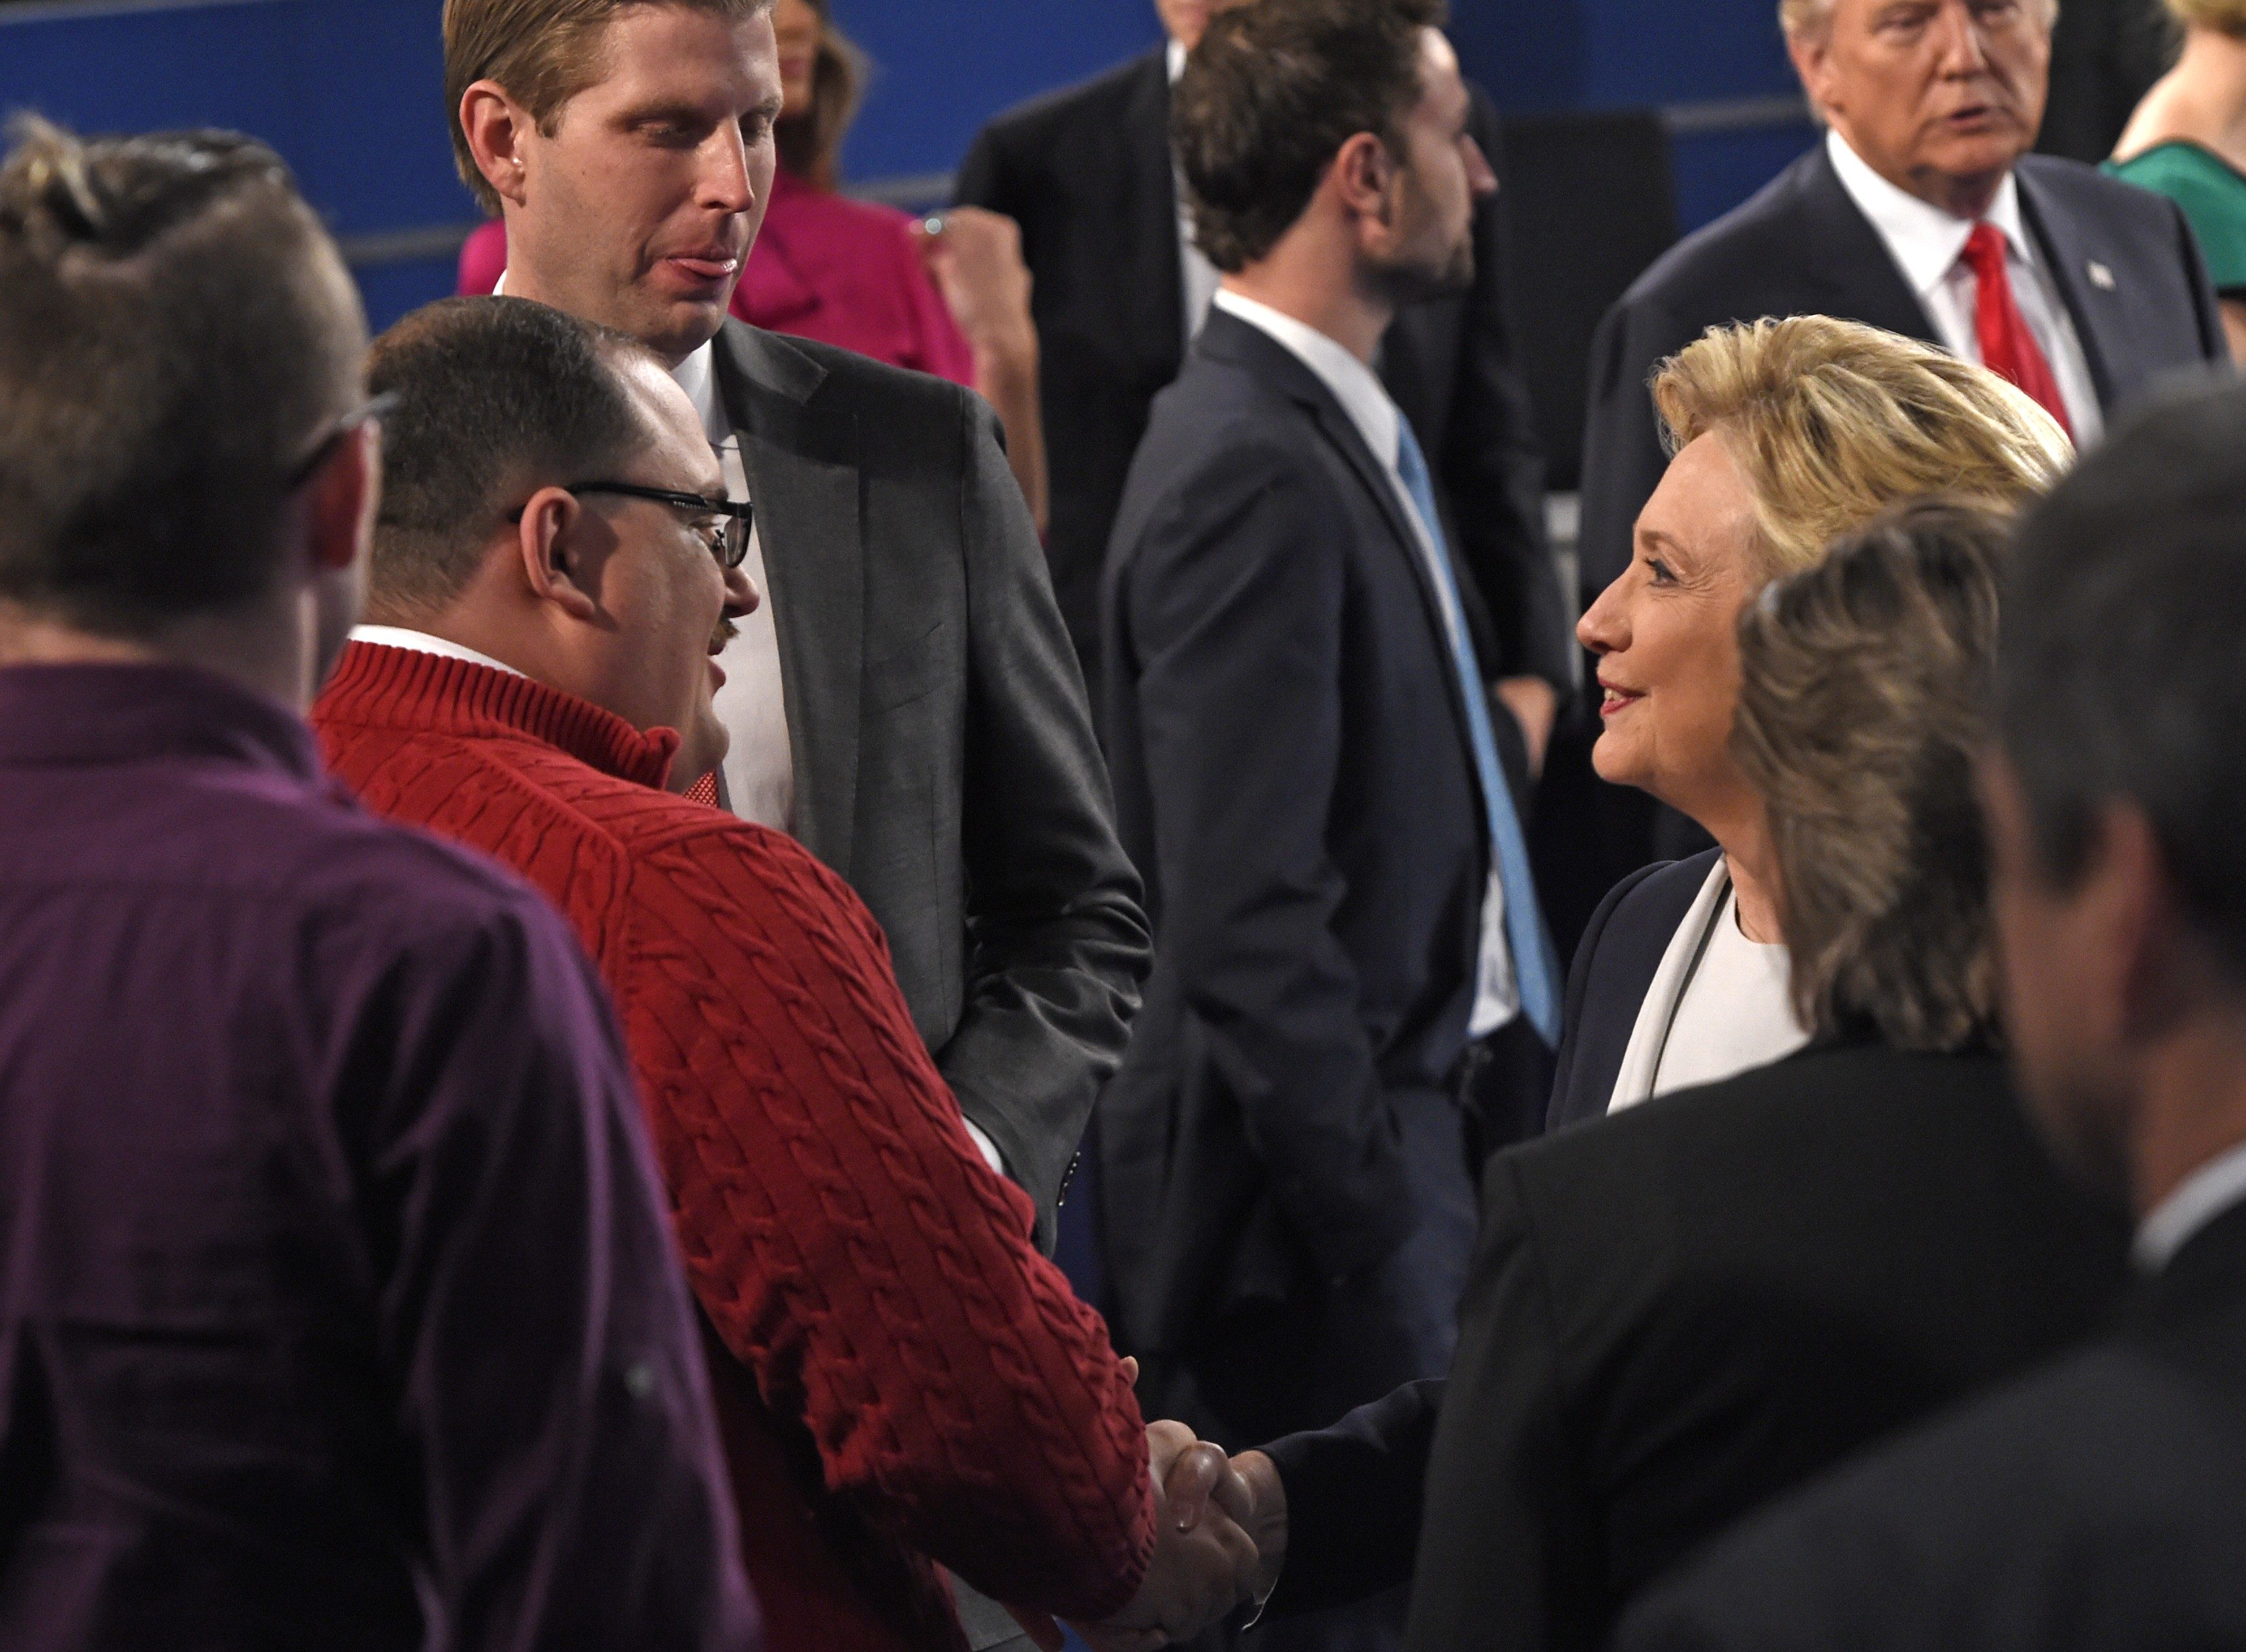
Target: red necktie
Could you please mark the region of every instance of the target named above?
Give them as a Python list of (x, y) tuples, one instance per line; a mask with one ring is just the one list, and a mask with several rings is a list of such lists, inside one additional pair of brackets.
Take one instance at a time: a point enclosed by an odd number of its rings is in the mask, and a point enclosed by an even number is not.
[(1977, 279), (1976, 328), (1984, 364), (2011, 382), (2049, 411), (2072, 438), (2071, 422), (2051, 366), (2018, 307), (2009, 276), (2006, 238), (2002, 231), (1986, 221), (1975, 224), (1962, 255)]
[(684, 795), (690, 800), (711, 807), (718, 806), (719, 801), (717, 783), (716, 772), (712, 772), (698, 778)]

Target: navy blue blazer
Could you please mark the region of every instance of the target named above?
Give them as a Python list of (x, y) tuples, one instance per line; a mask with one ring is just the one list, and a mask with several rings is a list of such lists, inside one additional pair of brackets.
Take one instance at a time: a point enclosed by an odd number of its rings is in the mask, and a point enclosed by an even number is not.
[(1643, 1003), (1670, 943), (1708, 879), (1720, 851), (1710, 850), (1687, 859), (1646, 867), (1617, 884), (1597, 908), (1577, 948), (1569, 982), (1554, 1089), (1546, 1115), (1546, 1130), (1604, 1117)]
[[(1646, 385), (1654, 366), (1713, 326), (1766, 316), (1825, 313), (1938, 344), (1937, 331), (1878, 235), (1848, 195), (1821, 142), (1746, 203), (1678, 244), (1636, 282), (1603, 319), (1593, 343), (1582, 474), (1580, 574), (1588, 601), (1628, 567), (1636, 520), (1667, 465)], [(2168, 372), (2227, 360), (2227, 346), (2204, 264), (2184, 216), (2174, 202), (2069, 160), (2028, 155), (2015, 168), (2023, 214), (2072, 317), (2101, 405), (2110, 418)]]
[(1399, 494), (1340, 405), (1296, 356), (1256, 328), (1219, 310), (1209, 320), (1180, 380), (1162, 393), (1133, 467), (1104, 577), (1106, 737), (1122, 840), (1147, 880), (1158, 957), (1128, 1055), (1101, 1103), (1102, 1209), (1125, 1344), (1159, 1356), (1231, 1307), (1293, 1301), (1381, 1261), (1416, 1221), (1395, 1107), (1404, 1097), (1442, 1097), (1466, 1040), (1490, 842), (1438, 595)]

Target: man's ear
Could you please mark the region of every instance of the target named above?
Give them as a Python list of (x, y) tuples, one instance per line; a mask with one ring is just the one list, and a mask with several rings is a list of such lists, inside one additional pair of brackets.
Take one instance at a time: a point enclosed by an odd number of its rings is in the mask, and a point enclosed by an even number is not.
[(473, 83), (464, 93), (457, 116), (468, 147), (482, 176), (502, 199), (520, 207), (525, 203), (527, 172), (524, 141), (535, 126), (527, 112), (496, 82), (485, 78)]
[(598, 615), (597, 586), (598, 560), (589, 541), (589, 520), (577, 498), (561, 487), (546, 487), (534, 493), (524, 508), (516, 530), (516, 547), (527, 588), (539, 601), (554, 603), (572, 619), (588, 621)]
[(1787, 51), (1811, 105), (1823, 115), (1827, 108), (1823, 95), (1828, 89), (1832, 23), (1828, 17), (1821, 25), (1785, 37)]
[(2198, 953), (2157, 833), (2144, 811), (2132, 804), (2114, 803), (2102, 809), (2096, 829), (2098, 840), (2083, 881), (2095, 915), (2096, 930), (2091, 938), (2117, 961), (2124, 1030), (2134, 1044), (2154, 1042), (2192, 1010), (2201, 986)]
[(367, 556), (380, 500), (381, 472), (379, 426), (370, 422), (345, 431), (303, 490), (305, 547), (316, 574), (346, 571)]
[(1385, 144), (1373, 133), (1361, 133), (1352, 136), (1337, 153), (1331, 171), (1331, 180), (1354, 225), (1370, 222), (1384, 232), (1392, 227), (1395, 214), (1395, 183), (1399, 169)]

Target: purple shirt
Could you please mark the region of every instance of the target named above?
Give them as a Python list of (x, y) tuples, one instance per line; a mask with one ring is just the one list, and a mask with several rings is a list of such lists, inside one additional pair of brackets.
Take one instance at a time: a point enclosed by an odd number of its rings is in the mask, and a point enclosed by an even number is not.
[(297, 717), (214, 676), (167, 666), (0, 669), (0, 1646), (18, 1652), (65, 1649), (752, 1648), (757, 1639), (694, 1331), (623, 1050), (597, 978), (559, 917), (496, 865), (364, 814), (322, 777), (311, 734)]

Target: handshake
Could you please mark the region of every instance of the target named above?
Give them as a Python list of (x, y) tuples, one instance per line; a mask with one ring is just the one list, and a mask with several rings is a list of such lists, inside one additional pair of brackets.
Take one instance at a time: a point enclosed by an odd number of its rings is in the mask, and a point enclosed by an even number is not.
[[(1156, 1544), (1143, 1582), (1129, 1605), (1104, 1622), (1072, 1625), (1095, 1652), (1150, 1652), (1209, 1628), (1242, 1606), (1266, 1600), (1277, 1582), (1287, 1546), (1285, 1494), (1276, 1466), (1264, 1453), (1250, 1451), (1232, 1458), (1180, 1423), (1163, 1421), (1149, 1424), (1147, 1434), (1156, 1511)], [(1015, 1615), (1044, 1652), (1058, 1652), (1064, 1640), (1050, 1617), (1018, 1612)]]

